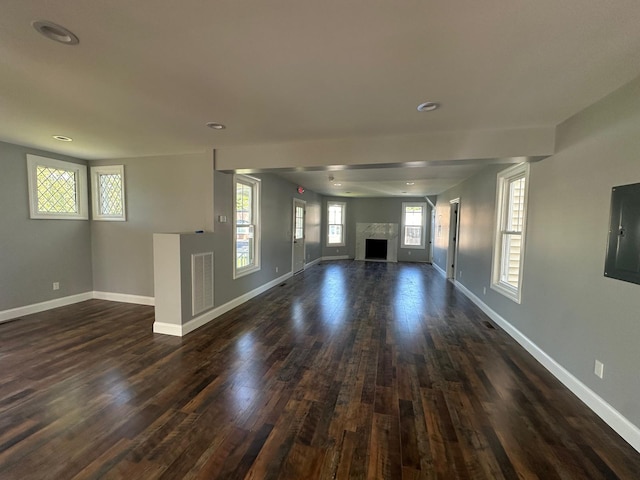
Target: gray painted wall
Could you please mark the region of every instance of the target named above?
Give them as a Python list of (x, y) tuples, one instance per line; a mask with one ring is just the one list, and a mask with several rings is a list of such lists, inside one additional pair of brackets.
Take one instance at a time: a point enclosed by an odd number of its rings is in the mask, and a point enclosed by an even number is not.
[[(436, 261), (443, 269), (445, 264), (449, 198), (461, 197), (461, 223), (458, 268), (464, 274), (459, 281), (580, 380), (636, 425), (640, 425), (640, 383), (638, 379), (640, 324), (640, 286), (603, 277), (604, 255), (607, 238), (611, 187), (640, 182), (640, 79), (629, 84), (560, 125), (558, 129), (557, 155), (531, 165), (526, 250), (524, 265), (522, 303), (518, 305), (488, 288), (490, 281), (496, 174), (500, 167), (492, 167), (438, 197), (437, 216), (443, 222), (442, 237), (438, 239)], [(604, 379), (597, 378), (593, 372), (595, 358), (605, 363)], [(487, 287), (487, 294), (483, 296), (483, 287)]]
[(398, 241), (398, 261), (429, 262), (429, 249), (428, 240), (430, 236), (430, 222), (431, 208), (423, 197), (411, 198), (355, 198), (325, 197), (322, 211), (326, 213), (327, 201), (342, 201), (347, 203), (347, 243), (346, 247), (326, 247), (326, 225), (323, 225), (323, 256), (347, 255), (351, 258), (355, 258), (356, 230), (356, 223), (397, 223), (400, 230), (402, 223), (402, 202), (425, 202), (427, 207), (426, 245), (424, 249), (411, 249), (401, 248)]
[[(296, 185), (273, 174), (259, 174), (251, 175), (261, 180), (262, 201), (261, 206), (261, 270), (233, 280), (233, 175), (215, 171), (214, 202), (216, 223), (215, 228), (215, 305), (219, 306), (229, 301), (280, 277), (292, 270), (292, 236), (293, 198), (300, 198), (306, 201), (306, 263), (320, 258), (320, 207), (322, 200), (321, 196), (309, 191), (301, 195), (296, 192)], [(228, 220), (225, 224), (216, 222), (220, 215), (226, 216)]]
[[(86, 220), (33, 220), (29, 218), (29, 208), (26, 154), (30, 153), (56, 159), (70, 161), (87, 165), (85, 161), (34, 149), (0, 142), (0, 311), (85, 292), (92, 291), (91, 242), (90, 222)], [(52, 291), (52, 283), (60, 281), (60, 290)]]
[(213, 155), (209, 153), (95, 161), (90, 165), (125, 165), (127, 222), (113, 222), (91, 221), (94, 290), (100, 291), (153, 297), (153, 233), (192, 232), (198, 230), (211, 231), (213, 224)]

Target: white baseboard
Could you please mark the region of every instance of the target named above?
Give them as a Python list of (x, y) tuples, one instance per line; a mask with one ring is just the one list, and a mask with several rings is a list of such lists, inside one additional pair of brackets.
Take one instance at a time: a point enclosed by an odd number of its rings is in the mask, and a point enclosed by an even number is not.
[(92, 299), (93, 297), (93, 292), (86, 292), (78, 294), (59, 298), (39, 303), (15, 308), (3, 311), (0, 311), (0, 323), (23, 316), (48, 310)]
[(309, 268), (317, 264), (321, 261), (322, 261), (322, 257), (318, 257), (317, 259), (313, 260), (310, 262), (305, 264), (305, 269)]
[(567, 370), (510, 323), (487, 305), (467, 288), (459, 282), (455, 282), (456, 287), (463, 293), (497, 324), (526, 350), (551, 373), (570, 390), (607, 424), (613, 429), (635, 449), (640, 452), (640, 428), (631, 422), (606, 401)]
[(347, 255), (340, 255), (338, 256), (324, 256), (319, 259), (323, 261), (332, 260), (347, 260), (351, 258)]
[(155, 322), (153, 328), (154, 332), (178, 336), (183, 336), (193, 331), (245, 302), (285, 281), (293, 276), (290, 271), (280, 277), (269, 282), (228, 302), (205, 313), (193, 319), (182, 325), (178, 325)]
[(153, 332), (156, 333), (175, 336), (183, 336), (182, 329), (182, 325), (171, 324), (167, 323), (159, 322), (155, 321), (153, 325)]
[(445, 277), (446, 277), (446, 272), (439, 266), (434, 262), (432, 262), (432, 267), (433, 265), (434, 269), (440, 273)]
[(93, 298), (96, 299), (136, 304), (154, 306), (155, 304), (155, 298), (151, 297), (119, 293), (105, 292), (93, 291)]

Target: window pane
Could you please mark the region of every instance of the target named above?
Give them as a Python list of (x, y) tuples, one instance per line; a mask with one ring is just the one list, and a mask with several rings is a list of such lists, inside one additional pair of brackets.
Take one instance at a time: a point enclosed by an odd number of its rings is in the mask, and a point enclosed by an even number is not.
[(525, 177), (513, 180), (509, 183), (508, 188), (509, 208), (508, 210), (506, 230), (514, 232), (522, 232), (524, 213), (524, 197)]
[(518, 289), (520, 272), (521, 242), (522, 241), (521, 234), (517, 233), (505, 233), (503, 236), (503, 246), (501, 262), (501, 281), (513, 286), (513, 287)]
[(253, 225), (248, 225), (246, 226), (238, 226), (236, 229), (236, 267), (239, 268), (253, 264), (254, 256), (254, 229)]
[(295, 239), (302, 239), (304, 235), (304, 208), (296, 205), (295, 226)]
[(329, 225), (328, 242), (329, 244), (343, 243), (342, 235), (343, 229), (343, 225)]
[(37, 166), (36, 170), (37, 186), (37, 206), (38, 212), (47, 213), (78, 213), (78, 207), (76, 193), (76, 180), (74, 172), (51, 167)]
[(236, 190), (236, 202), (237, 224), (250, 224), (252, 221), (252, 190), (250, 186), (241, 183), (237, 183)]
[(406, 206), (405, 209), (405, 225), (421, 226), (423, 221), (422, 206)]
[(342, 224), (342, 205), (330, 205), (328, 209), (328, 213), (329, 219), (328, 223), (331, 224)]
[(421, 243), (422, 227), (420, 226), (414, 226), (406, 225), (404, 233), (404, 244), (414, 246), (420, 246), (422, 242)]
[(114, 216), (123, 214), (122, 191), (122, 178), (120, 174), (99, 174), (99, 213), (102, 215), (112, 215)]

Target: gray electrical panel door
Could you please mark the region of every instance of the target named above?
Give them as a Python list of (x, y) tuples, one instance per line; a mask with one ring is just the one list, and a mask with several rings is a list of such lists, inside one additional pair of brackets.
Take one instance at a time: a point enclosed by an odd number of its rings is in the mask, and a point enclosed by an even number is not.
[(619, 186), (612, 188), (611, 215), (606, 259), (605, 264), (605, 276), (633, 283), (640, 284), (640, 183), (631, 185)]

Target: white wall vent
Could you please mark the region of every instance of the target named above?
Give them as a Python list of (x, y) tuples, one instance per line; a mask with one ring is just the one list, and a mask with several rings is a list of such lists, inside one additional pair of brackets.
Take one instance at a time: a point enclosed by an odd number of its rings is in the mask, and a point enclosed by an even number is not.
[(213, 290), (213, 252), (192, 254), (191, 258), (192, 286), (192, 315), (196, 315), (214, 307)]

